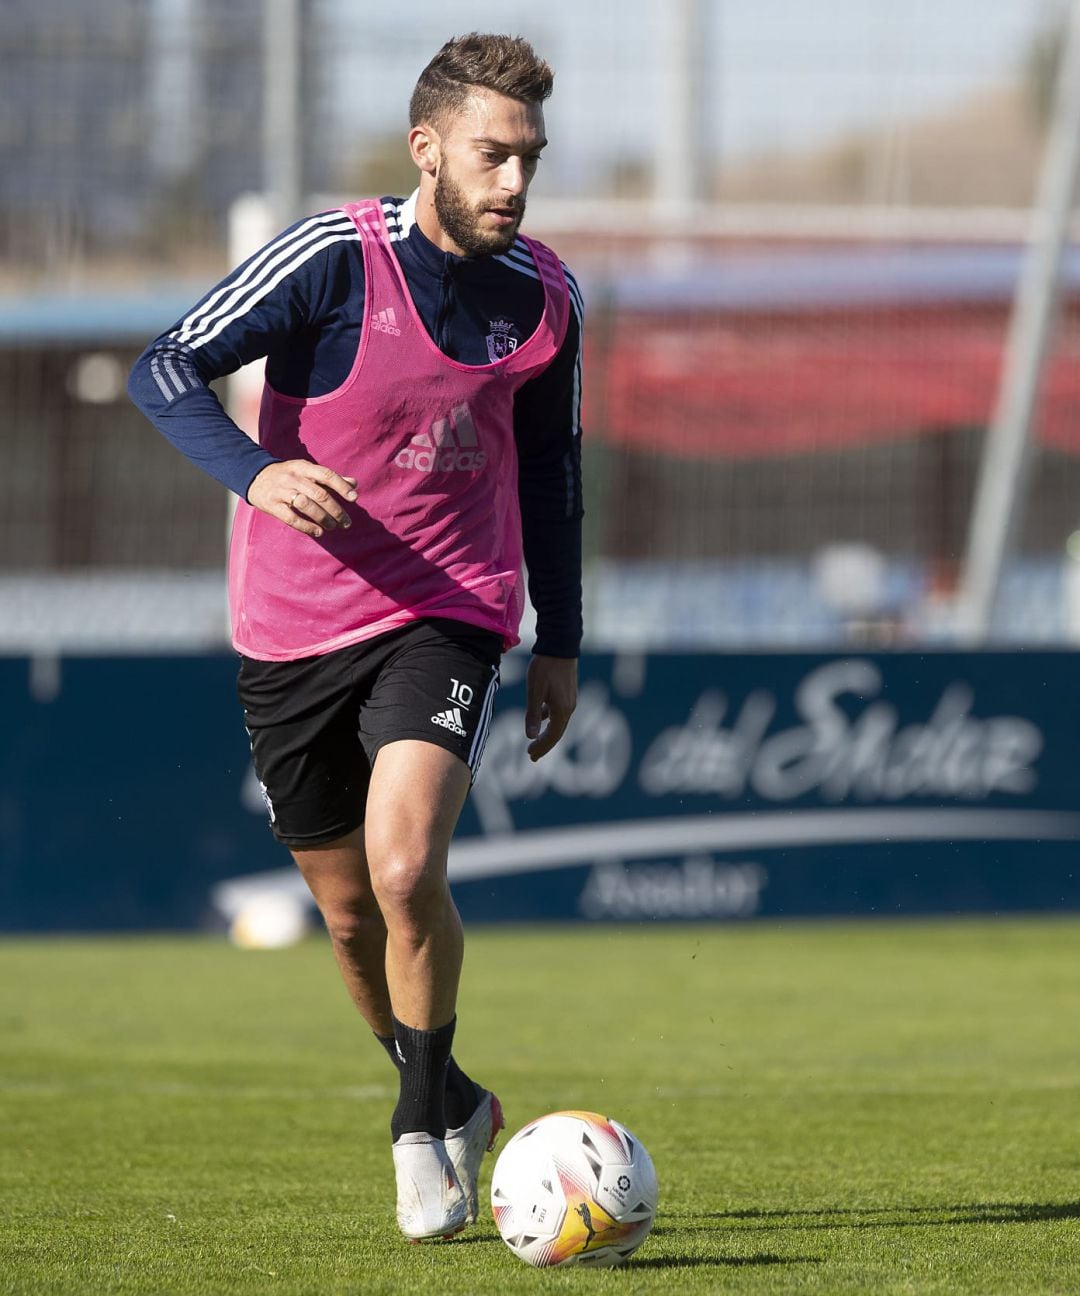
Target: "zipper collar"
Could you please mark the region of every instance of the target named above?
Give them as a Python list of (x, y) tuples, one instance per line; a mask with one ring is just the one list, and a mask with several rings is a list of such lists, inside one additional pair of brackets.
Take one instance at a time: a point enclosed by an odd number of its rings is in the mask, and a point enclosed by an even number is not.
[(415, 212), (418, 189), (402, 204), (400, 222), (401, 228), (400, 247), (417, 269), (439, 278), (448, 277), (459, 278), (462, 274), (483, 273), (493, 268), (494, 258), (491, 254), (469, 257), (463, 257), (440, 249), (424, 234), (415, 218)]

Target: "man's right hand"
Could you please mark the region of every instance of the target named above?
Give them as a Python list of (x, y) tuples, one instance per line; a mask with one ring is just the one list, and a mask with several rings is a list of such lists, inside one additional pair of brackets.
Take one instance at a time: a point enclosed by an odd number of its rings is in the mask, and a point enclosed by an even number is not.
[(265, 513), (314, 538), (319, 538), (327, 531), (350, 526), (350, 519), (340, 500), (353, 501), (357, 500), (356, 479), (341, 476), (331, 469), (306, 460), (292, 460), (270, 464), (258, 473), (248, 488), (247, 502)]

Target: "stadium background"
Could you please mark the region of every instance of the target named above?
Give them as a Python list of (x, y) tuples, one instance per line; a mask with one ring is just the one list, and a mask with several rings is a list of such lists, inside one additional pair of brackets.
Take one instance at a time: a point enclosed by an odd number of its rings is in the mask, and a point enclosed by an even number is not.
[[(1071, 244), (1060, 262), (1060, 309), (1029, 431), (1033, 448), (988, 635), (972, 634), (960, 599), (976, 488), (997, 399), (1050, 123), (1069, 6), (1055, 0), (896, 6), (841, 3), (802, 16), (791, 3), (639, 3), (501, 7), (499, 24), (528, 34), (558, 70), (546, 156), (528, 221), (576, 270), (586, 291), (586, 650), (582, 707), (566, 745), (534, 771), (518, 751), (521, 661), (508, 661), (504, 710), (452, 864), (466, 918), (731, 919), (811, 913), (915, 913), (1080, 907), (1073, 653), (1080, 625), (1080, 252)], [(9, 105), (0, 128), (0, 334), (5, 466), (0, 482), (0, 665), (6, 717), (0, 759), (0, 930), (219, 928), (266, 890), (298, 902), (295, 881), (263, 826), (231, 690), (222, 565), (229, 506), (222, 490), (176, 456), (124, 399), (131, 359), (264, 231), (341, 196), (410, 191), (402, 140), (407, 93), (438, 39), (492, 21), (482, 5), (410, 5), (411, 20), (330, 1), (196, 0), (13, 0), (0, 15), (0, 76)], [(244, 418), (244, 382), (231, 395)]]

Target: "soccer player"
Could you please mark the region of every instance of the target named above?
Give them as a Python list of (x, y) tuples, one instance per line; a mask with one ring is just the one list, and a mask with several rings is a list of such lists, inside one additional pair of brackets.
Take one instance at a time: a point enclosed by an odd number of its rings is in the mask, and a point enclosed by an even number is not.
[[(551, 250), (518, 232), (546, 138), (542, 105), (551, 92), (552, 70), (523, 39), (474, 33), (447, 42), (422, 73), (411, 98), (408, 144), (420, 181), (411, 197), (354, 202), (300, 221), (243, 264), (146, 349), (134, 368), (128, 388), (135, 402), (177, 448), (241, 497), (231, 543), (229, 586), (234, 644), (241, 658), (238, 688), (273, 832), (290, 850), (322, 913), (347, 990), (399, 1072), (400, 1095), (391, 1120), (399, 1227), (411, 1240), (451, 1236), (476, 1218), (478, 1168), (504, 1123), (497, 1097), (468, 1077), (451, 1054), (464, 935), (445, 877), (450, 838), (483, 754), (504, 650), (518, 642), (523, 556), (538, 627), (527, 679), (527, 754), (538, 761), (558, 742), (575, 707), (581, 620), (579, 401), (582, 318), (578, 286)], [(267, 358), (258, 443), (248, 438), (225, 414), (208, 384), (261, 355)]]

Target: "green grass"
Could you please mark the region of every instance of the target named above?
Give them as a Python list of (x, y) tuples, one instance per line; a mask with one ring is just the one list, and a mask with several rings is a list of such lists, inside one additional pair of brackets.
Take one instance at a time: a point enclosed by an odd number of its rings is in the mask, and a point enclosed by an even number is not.
[(242, 953), (209, 938), (0, 942), (0, 1293), (425, 1293), (825, 1293), (1060, 1293), (1080, 1291), (1080, 1072), (1077, 920), (471, 932), (456, 1052), (464, 1066), (502, 1095), (512, 1129), (548, 1109), (599, 1108), (624, 1121), (651, 1149), (662, 1187), (657, 1227), (624, 1271), (530, 1271), (500, 1243), (489, 1217), (457, 1243), (411, 1248), (394, 1231), (388, 1123), (395, 1079), (388, 1060), (351, 1012), (322, 939), (278, 953)]

